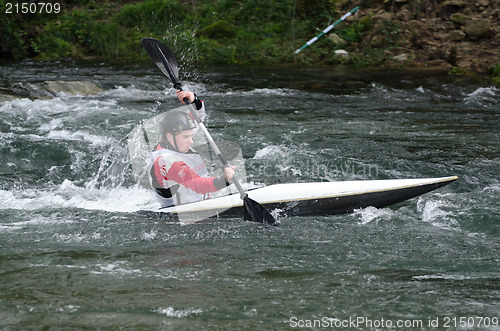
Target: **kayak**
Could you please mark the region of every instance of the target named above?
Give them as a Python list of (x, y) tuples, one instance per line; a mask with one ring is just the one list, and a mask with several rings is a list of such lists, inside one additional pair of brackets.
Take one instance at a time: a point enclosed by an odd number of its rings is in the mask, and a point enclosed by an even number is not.
[[(395, 204), (431, 191), (455, 181), (458, 177), (451, 176), (438, 178), (371, 180), (324, 182), (294, 183), (277, 184), (255, 188), (246, 188), (248, 198), (263, 210), (270, 211), (273, 217), (317, 215), (330, 215), (348, 213), (355, 210), (371, 206), (380, 208)], [(186, 223), (194, 223), (213, 218), (237, 217), (251, 219), (239, 193), (231, 186), (215, 193), (213, 197), (200, 201), (181, 205), (157, 209), (166, 218)], [(149, 187), (147, 167), (150, 152), (153, 148), (152, 143), (159, 141), (159, 121), (164, 114), (160, 114), (143, 122), (134, 128), (128, 137), (128, 146), (133, 175), (138, 184), (145, 187)], [(224, 152), (228, 155), (232, 165), (237, 166), (239, 178), (245, 178), (245, 165), (240, 148), (232, 143), (224, 143)], [(208, 143), (198, 131), (194, 137), (196, 151), (202, 156), (207, 165), (213, 165), (217, 157), (207, 149)], [(175, 110), (186, 110), (186, 105)]]
[[(286, 216), (329, 215), (348, 213), (355, 210), (371, 206), (379, 208), (395, 204), (423, 194), (448, 184), (456, 180), (457, 176), (436, 178), (373, 180), (326, 182), (294, 183), (276, 184), (247, 191), (250, 198), (260, 203), (274, 215), (279, 217)], [(239, 194), (232, 194), (191, 203), (159, 209), (159, 211), (179, 220), (183, 223), (192, 223), (215, 217), (240, 217), (245, 216), (245, 209)]]

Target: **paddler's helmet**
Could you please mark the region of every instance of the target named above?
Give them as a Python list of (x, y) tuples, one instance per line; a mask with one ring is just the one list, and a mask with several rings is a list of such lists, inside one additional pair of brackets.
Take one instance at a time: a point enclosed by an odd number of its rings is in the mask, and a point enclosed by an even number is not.
[(160, 121), (160, 133), (163, 140), (167, 133), (171, 133), (175, 137), (177, 133), (187, 130), (194, 129), (197, 127), (195, 122), (191, 115), (183, 111), (174, 110), (168, 112), (164, 115)]

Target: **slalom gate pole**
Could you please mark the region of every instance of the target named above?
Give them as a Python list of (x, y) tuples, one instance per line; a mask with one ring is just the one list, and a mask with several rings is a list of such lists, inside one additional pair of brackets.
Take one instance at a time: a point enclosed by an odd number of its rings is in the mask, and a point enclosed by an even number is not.
[(322, 36), (327, 33), (331, 30), (339, 23), (346, 19), (349, 16), (355, 13), (359, 8), (359, 6), (356, 6), (356, 7), (336, 21), (331, 25), (326, 28), (319, 34), (310, 40), (300, 48), (293, 53), (297, 54), (304, 49), (312, 44), (316, 41)]

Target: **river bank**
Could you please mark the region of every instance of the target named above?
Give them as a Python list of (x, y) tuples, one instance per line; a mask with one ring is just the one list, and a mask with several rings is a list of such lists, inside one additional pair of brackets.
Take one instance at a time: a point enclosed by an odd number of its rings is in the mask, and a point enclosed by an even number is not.
[[(372, 48), (385, 48), (391, 42), (387, 36), (392, 36), (394, 45), (399, 46), (391, 50), (384, 50), (389, 56), (387, 66), (398, 66), (403, 64), (407, 67), (440, 67), (460, 73), (465, 74), (472, 72), (484, 71), (497, 65), (500, 61), (500, 2), (496, 0), (466, 1), (413, 1), (405, 0), (391, 1), (387, 0), (382, 2), (372, 2), (372, 7), (360, 9), (360, 17), (348, 18), (348, 21), (365, 20), (372, 21), (373, 27), (369, 33), (365, 34), (358, 44), (357, 50), (368, 45)], [(391, 27), (394, 31), (388, 31)]]
[[(180, 63), (184, 65), (208, 66), (216, 64), (250, 64), (308, 66), (334, 68), (342, 67), (413, 68), (437, 68), (445, 70), (456, 76), (486, 75), (495, 83), (500, 83), (500, 0), (463, 1), (451, 0), (442, 2), (401, 0), (347, 1), (342, 0), (334, 1), (289, 0), (277, 3), (267, 2), (242, 1), (232, 4), (221, 1), (194, 0), (189, 2), (160, 0), (136, 1), (80, 0), (64, 2), (59, 13), (12, 13), (0, 17), (0, 59), (17, 60), (29, 59), (46, 60), (83, 59), (108, 62), (146, 60), (147, 56), (140, 45), (140, 38), (149, 36), (161, 39), (173, 49)], [(361, 8), (337, 26), (332, 32), (298, 54), (293, 52), (324, 28), (357, 5)], [(0, 0), (0, 7), (5, 8), (6, 0)]]

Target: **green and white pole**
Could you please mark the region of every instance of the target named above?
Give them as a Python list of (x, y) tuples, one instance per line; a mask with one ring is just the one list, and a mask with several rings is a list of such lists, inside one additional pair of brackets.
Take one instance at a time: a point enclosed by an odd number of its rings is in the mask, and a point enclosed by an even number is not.
[(359, 8), (359, 6), (356, 6), (356, 7), (336, 21), (331, 25), (326, 28), (319, 34), (310, 40), (300, 48), (295, 51), (295, 54), (297, 54), (304, 49), (312, 44), (316, 41), (322, 36), (327, 33), (331, 30), (339, 23), (346, 19), (349, 16), (355, 13)]

